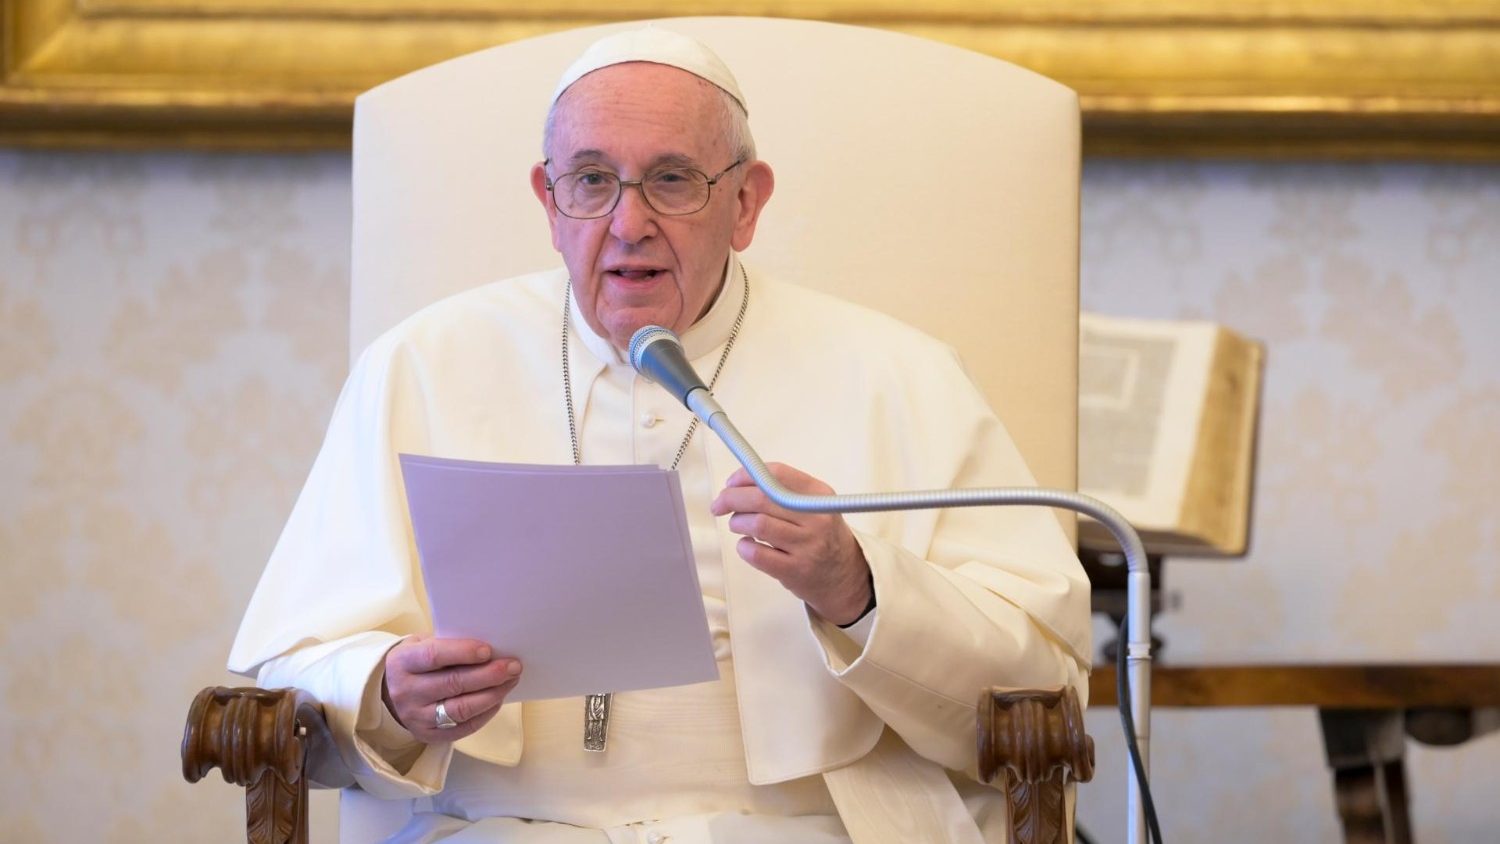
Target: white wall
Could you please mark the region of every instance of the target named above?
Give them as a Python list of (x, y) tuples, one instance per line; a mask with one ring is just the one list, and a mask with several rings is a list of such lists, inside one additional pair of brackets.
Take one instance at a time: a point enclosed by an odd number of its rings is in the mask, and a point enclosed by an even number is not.
[[(344, 371), (349, 219), (348, 156), (125, 155), (0, 151), (0, 534), (0, 649), (1, 830), (13, 841), (231, 840), (243, 808), (238, 792), (218, 782), (182, 783), (177, 748), (187, 706), (198, 687), (233, 680), (221, 668), (239, 616), (315, 451)], [(1170, 660), (1500, 660), (1500, 528), (1496, 516), (1500, 435), (1500, 168), (1492, 166), (1089, 163), (1084, 189), (1084, 307), (1142, 316), (1209, 316), (1270, 343), (1253, 555), (1239, 563), (1172, 562), (1167, 583), (1184, 604), (1161, 622)], [(1158, 712), (1153, 761), (1165, 830), (1172, 841), (1336, 841), (1337, 827), (1312, 711)], [(1423, 844), (1493, 840), (1500, 815), (1490, 794), (1500, 774), (1500, 737), (1460, 749), (1413, 751), (1409, 773), (1417, 828)], [(1083, 792), (1081, 818), (1100, 841), (1120, 840), (1123, 789), (1117, 718), (1097, 710), (1089, 718), (1100, 747), (1100, 778)]]

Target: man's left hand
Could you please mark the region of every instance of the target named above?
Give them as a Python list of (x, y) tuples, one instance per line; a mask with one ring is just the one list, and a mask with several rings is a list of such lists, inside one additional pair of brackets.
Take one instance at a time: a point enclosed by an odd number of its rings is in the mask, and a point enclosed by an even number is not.
[[(845, 626), (859, 619), (871, 598), (870, 571), (860, 546), (841, 515), (792, 512), (774, 503), (753, 482), (745, 469), (738, 469), (726, 482), (726, 487), (711, 504), (711, 512), (716, 516), (731, 514), (728, 529), (743, 536), (736, 550), (747, 563), (776, 579), (824, 619)], [(773, 463), (767, 467), (777, 480), (795, 492), (821, 495), (834, 493), (827, 484), (788, 465)]]

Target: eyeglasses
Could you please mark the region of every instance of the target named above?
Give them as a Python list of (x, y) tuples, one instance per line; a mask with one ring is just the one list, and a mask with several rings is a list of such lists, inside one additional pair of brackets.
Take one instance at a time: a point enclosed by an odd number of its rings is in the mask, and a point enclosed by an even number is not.
[(548, 179), (546, 189), (551, 192), (557, 209), (565, 216), (576, 219), (593, 219), (609, 215), (616, 208), (625, 187), (639, 187), (648, 206), (658, 213), (667, 216), (680, 216), (695, 213), (708, 205), (712, 187), (727, 173), (746, 161), (743, 157), (711, 177), (693, 168), (673, 167), (650, 171), (639, 180), (627, 181), (610, 171), (589, 167), (560, 176), (555, 181)]

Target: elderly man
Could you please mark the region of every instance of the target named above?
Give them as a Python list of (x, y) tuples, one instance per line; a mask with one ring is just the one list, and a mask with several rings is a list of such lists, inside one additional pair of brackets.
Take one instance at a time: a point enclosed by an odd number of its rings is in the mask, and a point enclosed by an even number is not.
[[(756, 158), (743, 93), (718, 58), (694, 41), (651, 27), (598, 41), (562, 77), (545, 127), (543, 160), (530, 174), (566, 269), (495, 283), (430, 306), (372, 343), (351, 373), (319, 457), (247, 612), (229, 664), (265, 686), (300, 686), (323, 700), (344, 763), (362, 788), (380, 797), (417, 798), (411, 821), (395, 840), (582, 842), (835, 842), (1000, 840), (1007, 821), (1000, 794), (974, 782), (976, 693), (988, 684), (1082, 686), (1088, 651), (1088, 586), (1055, 520), (1047, 512), (1017, 508), (839, 516), (794, 514), (771, 503), (671, 398), (637, 376), (622, 353), (634, 331), (648, 323), (671, 327), (742, 429), (776, 464), (778, 478), (798, 491), (831, 492), (824, 478), (854, 490), (1012, 485), (1032, 482), (1012, 443), (946, 347), (886, 317), (760, 276), (739, 259), (775, 186), (770, 166)], [(433, 638), (395, 457), (401, 451), (520, 463), (653, 463), (680, 471), (693, 549), (721, 675), (718, 682), (614, 695), (604, 753), (587, 752), (584, 732), (601, 729), (604, 699), (504, 703), (526, 668), (496, 643)], [(828, 380), (785, 377), (812, 359)]]

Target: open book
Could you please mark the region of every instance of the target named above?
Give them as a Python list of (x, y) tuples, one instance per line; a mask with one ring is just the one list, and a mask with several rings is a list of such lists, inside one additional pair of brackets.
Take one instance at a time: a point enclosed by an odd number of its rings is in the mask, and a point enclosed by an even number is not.
[[(1259, 343), (1209, 322), (1129, 319), (1081, 314), (1079, 424), (1079, 490), (1115, 507), (1137, 528), (1149, 553), (1237, 557), (1247, 551), (1256, 420), (1264, 350)], [(1109, 551), (1118, 547), (1101, 525), (1088, 519), (1080, 519), (1080, 545)]]

